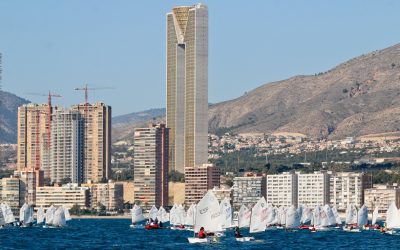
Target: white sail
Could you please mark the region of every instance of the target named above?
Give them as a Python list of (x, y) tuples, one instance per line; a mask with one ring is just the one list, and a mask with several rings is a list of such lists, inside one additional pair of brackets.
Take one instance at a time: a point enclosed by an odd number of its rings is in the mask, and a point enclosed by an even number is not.
[(219, 203), (212, 191), (208, 191), (204, 197), (200, 201), (197, 205), (196, 209), (195, 222), (194, 231), (197, 232), (199, 231), (201, 227), (204, 227), (205, 231), (214, 232), (222, 231), (221, 218), (221, 213)]
[(170, 217), (170, 224), (173, 225), (178, 225), (177, 222), (178, 218), (177, 220), (176, 209), (177, 205), (175, 204), (174, 204), (170, 211), (169, 215)]
[(15, 218), (13, 214), (11, 209), (8, 204), (5, 204), (4, 207), (3, 213), (5, 222), (6, 224), (13, 223), (15, 222)]
[(133, 224), (135, 224), (144, 220), (145, 220), (145, 217), (143, 215), (142, 210), (139, 206), (135, 204), (133, 208), (129, 211), (131, 211), (131, 220)]
[(286, 222), (285, 227), (288, 228), (296, 228), (300, 226), (300, 217), (299, 212), (295, 207), (293, 204), (286, 212)]
[(27, 205), (26, 209), (24, 211), (24, 219), (23, 221), (25, 225), (29, 224), (34, 222), (33, 212), (33, 208), (34, 207)]
[(46, 223), (46, 225), (53, 225), (54, 219), (54, 214), (56, 209), (55, 208), (52, 204), (46, 211), (45, 217)]
[(238, 216), (238, 225), (240, 228), (245, 227), (249, 227), (250, 225), (251, 214), (251, 210), (246, 207), (248, 206), (242, 205), (239, 211)]
[(329, 226), (330, 224), (328, 216), (325, 211), (323, 207), (320, 211), (320, 226), (325, 227)]
[(53, 225), (58, 227), (62, 227), (66, 226), (66, 222), (65, 217), (64, 208), (60, 206), (60, 207), (57, 208), (54, 213)]
[(267, 211), (267, 226), (272, 225), (273, 225), (276, 220), (276, 216), (277, 216), (275, 208), (272, 206), (268, 206)]
[(314, 227), (320, 226), (321, 224), (321, 220), (320, 215), (321, 217), (321, 209), (319, 205), (317, 205), (314, 209), (313, 214), (312, 223)]
[(223, 228), (228, 228), (232, 227), (232, 210), (231, 205), (229, 199), (225, 197), (221, 202), (220, 204), (221, 216), (221, 223)]
[(396, 206), (395, 202), (393, 201), (390, 205), (387, 211), (386, 216), (386, 227), (392, 229), (400, 228), (400, 213)]
[(304, 206), (302, 210), (302, 212), (301, 223), (306, 224), (312, 220), (312, 212), (310, 208), (306, 206)]
[(335, 225), (336, 223), (336, 218), (333, 212), (331, 207), (327, 204), (324, 207), (324, 211), (328, 218), (329, 224), (330, 225)]
[(24, 221), (25, 217), (25, 209), (29, 208), (28, 207), (28, 205), (29, 204), (25, 203), (21, 206), (19, 214), (19, 221), (22, 222)]
[(333, 206), (332, 209), (333, 215), (334, 213), (335, 219), (337, 224), (340, 225), (342, 224), (342, 222), (337, 210), (336, 206)]
[(376, 207), (375, 208), (372, 214), (372, 225), (375, 225), (377, 221), (377, 220), (379, 217), (379, 210), (378, 206)]
[(43, 207), (39, 207), (37, 211), (37, 224), (40, 224), (44, 222), (45, 215)]
[(178, 205), (176, 209), (177, 222), (179, 225), (183, 225), (185, 221), (186, 216), (186, 212), (183, 206), (182, 205)]
[(262, 232), (266, 230), (267, 212), (267, 205), (266, 201), (264, 197), (261, 197), (252, 209), (251, 219), (250, 228), (250, 233)]
[(359, 209), (358, 214), (358, 226), (364, 226), (368, 224), (368, 208), (364, 205)]
[(274, 219), (271, 223), (271, 225), (278, 225), (280, 224), (280, 220), (279, 211), (277, 207), (273, 207), (274, 215), (275, 213)]
[(357, 224), (358, 219), (357, 216), (357, 210), (355, 206), (353, 205), (349, 205), (346, 210), (346, 218), (345, 223), (348, 224)]
[(158, 221), (163, 222), (161, 223), (165, 223), (169, 221), (168, 215), (165, 209), (161, 206), (158, 211), (157, 216)]
[(69, 209), (63, 206), (65, 218), (66, 221), (68, 221), (72, 219), (69, 212)]
[(286, 223), (286, 208), (282, 206), (280, 207), (279, 208), (279, 219), (280, 223), (278, 224), (285, 225)]
[(157, 217), (158, 209), (153, 205), (150, 210), (149, 213), (149, 219), (155, 220)]
[(194, 221), (196, 206), (195, 204), (192, 204), (187, 211), (186, 217), (185, 218), (184, 225), (192, 226), (194, 225)]

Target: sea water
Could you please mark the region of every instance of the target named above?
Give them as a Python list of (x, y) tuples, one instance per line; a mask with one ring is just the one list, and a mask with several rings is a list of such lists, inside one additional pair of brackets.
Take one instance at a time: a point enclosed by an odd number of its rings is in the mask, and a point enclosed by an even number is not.
[[(184, 231), (164, 229), (156, 230), (130, 229), (130, 219), (72, 219), (65, 228), (44, 228), (40, 227), (24, 228), (13, 227), (0, 229), (0, 249), (147, 249), (151, 250), (158, 249), (173, 249), (178, 250), (183, 249), (187, 250), (194, 249), (317, 249), (400, 249), (400, 236), (387, 235), (373, 230), (356, 233), (345, 232), (341, 230), (324, 231), (313, 233), (309, 230), (288, 231), (275, 229), (253, 234), (255, 241), (249, 242), (236, 242), (232, 229), (225, 231), (226, 236), (220, 238), (220, 242), (206, 245), (188, 243), (187, 237), (192, 237), (193, 233), (189, 231)], [(241, 230), (243, 235), (248, 235), (248, 230)]]

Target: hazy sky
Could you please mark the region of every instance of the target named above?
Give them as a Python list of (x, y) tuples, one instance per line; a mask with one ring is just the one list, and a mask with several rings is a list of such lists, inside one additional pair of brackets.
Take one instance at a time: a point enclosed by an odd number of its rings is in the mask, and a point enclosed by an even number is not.
[[(54, 99), (54, 103), (66, 106), (83, 101), (83, 93), (72, 90), (87, 83), (93, 87), (113, 86), (112, 90), (100, 90), (88, 93), (90, 101), (101, 100), (112, 106), (114, 115), (123, 114), (156, 107), (165, 107), (165, 32), (166, 26), (165, 15), (175, 5), (192, 5), (198, 1), (132, 0), (95, 1), (61, 0), (36, 1), (0, 0), (0, 50), (3, 54), (3, 89), (37, 102), (45, 102), (47, 97), (31, 96), (24, 93), (55, 91), (64, 97)], [(217, 102), (234, 98), (265, 83), (283, 79), (299, 74), (312, 74), (327, 70), (339, 63), (358, 55), (400, 43), (400, 1), (394, 0), (334, 0), (300, 0), (294, 1), (251, 0), (203, 1), (209, 8), (209, 102)]]

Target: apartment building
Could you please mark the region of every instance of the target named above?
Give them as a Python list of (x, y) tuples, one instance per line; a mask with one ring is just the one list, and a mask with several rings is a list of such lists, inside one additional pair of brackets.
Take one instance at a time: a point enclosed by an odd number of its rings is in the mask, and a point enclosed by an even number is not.
[(329, 204), (330, 200), (329, 199), (330, 192), (329, 194), (329, 174), (325, 172), (314, 172), (316, 173), (303, 174), (299, 173), (297, 176), (298, 180), (298, 205), (305, 205), (312, 208), (318, 205), (322, 205)]
[(38, 187), (36, 191), (36, 207), (42, 207), (46, 208), (52, 206), (50, 205), (57, 206), (64, 206), (67, 208), (71, 208), (75, 205), (77, 205), (81, 208), (86, 208), (86, 209), (90, 208), (90, 193), (89, 188), (85, 187), (80, 187), (76, 184), (68, 184), (61, 186), (52, 186)]
[(395, 202), (397, 207), (400, 207), (400, 190), (398, 186), (396, 185), (374, 185), (373, 188), (365, 189), (364, 194), (364, 202), (370, 211), (374, 210), (376, 206), (377, 207), (378, 207), (380, 212), (385, 213), (388, 208), (392, 202)]
[(281, 174), (271, 175), (267, 175), (267, 185), (266, 183), (267, 189), (267, 203), (271, 204), (275, 206), (283, 206), (288, 207), (292, 205), (297, 206), (298, 204), (298, 181), (297, 174), (293, 172), (285, 172)]
[(232, 201), (234, 209), (239, 209), (241, 205), (245, 205), (249, 208), (256, 204), (260, 197), (266, 197), (266, 176), (249, 175), (241, 177), (234, 177), (232, 191), (233, 189), (233, 199)]
[(220, 171), (217, 167), (212, 164), (204, 164), (197, 167), (185, 167), (185, 203), (190, 206), (191, 204), (199, 202), (201, 198), (205, 195), (207, 191), (216, 187), (220, 186)]

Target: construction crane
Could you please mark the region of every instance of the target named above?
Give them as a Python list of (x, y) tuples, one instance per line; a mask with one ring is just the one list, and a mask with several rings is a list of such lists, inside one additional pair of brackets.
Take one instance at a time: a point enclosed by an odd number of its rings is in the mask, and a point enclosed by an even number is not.
[(29, 95), (43, 96), (47, 96), (48, 98), (48, 125), (47, 129), (48, 141), (48, 148), (50, 148), (51, 142), (51, 111), (52, 107), (51, 105), (52, 101), (52, 97), (62, 97), (61, 95), (53, 93), (50, 91), (49, 90), (48, 94), (38, 93), (26, 93)]
[(103, 87), (89, 88), (87, 83), (82, 87), (78, 87), (73, 90), (82, 91), (84, 91), (85, 99), (85, 108), (84, 113), (85, 119), (87, 119), (88, 111), (88, 92), (94, 90), (111, 89), (113, 88), (109, 87)]

